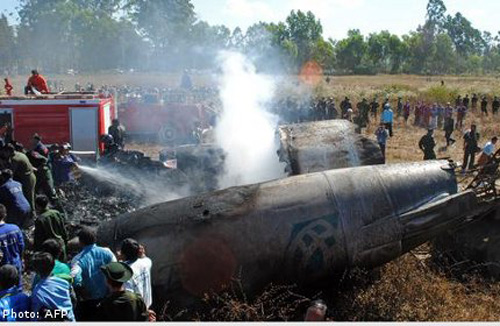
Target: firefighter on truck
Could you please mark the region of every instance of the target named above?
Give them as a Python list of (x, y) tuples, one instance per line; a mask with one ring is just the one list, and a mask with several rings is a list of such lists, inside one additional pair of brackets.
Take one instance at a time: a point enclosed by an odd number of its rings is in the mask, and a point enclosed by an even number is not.
[(27, 86), (25, 88), (25, 95), (31, 94), (35, 94), (38, 95), (39, 93), (46, 94), (50, 93), (47, 83), (45, 79), (42, 75), (39, 74), (37, 70), (32, 70), (32, 75), (28, 80)]

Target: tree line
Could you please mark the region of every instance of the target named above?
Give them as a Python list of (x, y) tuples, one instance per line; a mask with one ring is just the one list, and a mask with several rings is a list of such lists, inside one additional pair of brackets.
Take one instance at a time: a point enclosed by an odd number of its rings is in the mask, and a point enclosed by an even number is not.
[(324, 39), (321, 21), (311, 12), (292, 11), (284, 22), (257, 22), (244, 31), (240, 28), (232, 30), (223, 25), (212, 25), (198, 19), (191, 0), (20, 0), (17, 12), (20, 21), (12, 26), (5, 15), (0, 16), (0, 68), (9, 73), (24, 73), (34, 67), (53, 73), (64, 73), (70, 70), (89, 72), (113, 70), (170, 71), (176, 72), (185, 69), (213, 69), (219, 51), (235, 49), (252, 57), (261, 71), (281, 71), (296, 73), (308, 62), (313, 61), (318, 63), (326, 73), (345, 74), (409, 73), (414, 74), (493, 74), (500, 71), (500, 37), (474, 28), (469, 20), (459, 12), (453, 15), (448, 13), (443, 0), (429, 0), (425, 20), (422, 25), (405, 35), (399, 36), (386, 31), (364, 35), (358, 30), (350, 30), (346, 38), (340, 40)]

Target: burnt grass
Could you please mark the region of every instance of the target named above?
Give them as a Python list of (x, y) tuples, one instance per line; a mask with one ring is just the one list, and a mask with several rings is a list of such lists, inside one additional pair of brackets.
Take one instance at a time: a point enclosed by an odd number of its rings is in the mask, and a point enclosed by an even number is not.
[(60, 193), (61, 201), (67, 216), (67, 220), (72, 227), (77, 227), (83, 225), (97, 227), (101, 221), (105, 221), (135, 210), (139, 206), (133, 197), (127, 197), (116, 195), (108, 191), (103, 191), (97, 188), (93, 188), (88, 184), (70, 184), (59, 189)]
[[(443, 258), (429, 242), (419, 248), (383, 266), (373, 270), (351, 270), (337, 277), (335, 281), (315, 288), (286, 284), (270, 284), (256, 295), (249, 296), (243, 291), (239, 280), (235, 279), (222, 293), (205, 295), (200, 304), (195, 308), (175, 309), (166, 302), (157, 305), (158, 319), (168, 321), (177, 320), (228, 321), (299, 321), (303, 319), (308, 306), (313, 300), (322, 299), (328, 306), (327, 319), (337, 321), (496, 321), (500, 319), (500, 285), (469, 269), (457, 272), (455, 263)], [(100, 189), (94, 183), (84, 183), (68, 185), (60, 189), (62, 203), (66, 211), (72, 235), (83, 225), (96, 226), (101, 222), (134, 210), (141, 206), (141, 201), (122, 193), (118, 194), (107, 189)]]

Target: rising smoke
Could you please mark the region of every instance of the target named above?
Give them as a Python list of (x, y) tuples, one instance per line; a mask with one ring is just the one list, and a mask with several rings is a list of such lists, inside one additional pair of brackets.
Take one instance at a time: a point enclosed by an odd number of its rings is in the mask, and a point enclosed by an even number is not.
[(90, 178), (89, 182), (94, 186), (101, 186), (115, 193), (126, 195), (139, 204), (139, 208), (163, 202), (170, 201), (186, 197), (190, 195), (190, 190), (187, 184), (181, 185), (175, 176), (152, 176), (143, 171), (134, 172), (129, 170), (126, 174), (112, 168), (108, 168), (101, 166), (96, 168), (85, 166), (79, 166), (80, 170)]
[(220, 95), (223, 107), (222, 114), (215, 130), (216, 143), (226, 152), (225, 167), (225, 172), (219, 179), (219, 188), (263, 182), (284, 176), (284, 165), (279, 162), (277, 154), (278, 142), (276, 135), (276, 128), (278, 124), (278, 117), (270, 113), (267, 108), (273, 98), (276, 87), (276, 81), (269, 76), (258, 74), (254, 65), (241, 53), (224, 51), (219, 54), (219, 61), (223, 73), (220, 88)]

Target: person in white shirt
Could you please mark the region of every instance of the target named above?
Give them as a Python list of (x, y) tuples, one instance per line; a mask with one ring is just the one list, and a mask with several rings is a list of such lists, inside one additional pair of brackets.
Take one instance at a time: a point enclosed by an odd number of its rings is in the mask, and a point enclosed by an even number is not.
[(487, 164), (496, 151), (495, 146), (498, 140), (498, 139), (495, 135), (490, 141), (486, 143), (480, 156), (478, 162), (478, 166), (483, 166)]
[(121, 248), (121, 257), (126, 264), (130, 266), (133, 271), (133, 277), (124, 284), (126, 290), (136, 293), (141, 295), (148, 309), (152, 306), (152, 290), (151, 273), (152, 263), (151, 259), (146, 256), (144, 247), (135, 240), (130, 238), (123, 240)]

